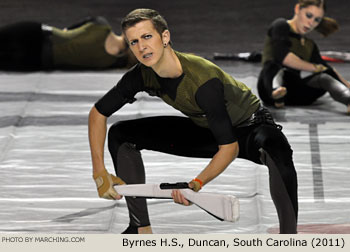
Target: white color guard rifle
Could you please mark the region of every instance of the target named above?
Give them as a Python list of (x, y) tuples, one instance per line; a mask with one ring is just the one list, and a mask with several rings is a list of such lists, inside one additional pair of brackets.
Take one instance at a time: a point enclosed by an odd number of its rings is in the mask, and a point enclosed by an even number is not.
[(238, 220), (240, 215), (239, 202), (238, 198), (231, 195), (226, 195), (215, 193), (199, 192), (195, 192), (188, 187), (188, 183), (184, 182), (177, 183), (142, 184), (118, 185), (114, 187), (118, 194), (125, 196), (134, 197), (156, 198), (171, 199), (171, 193), (173, 189), (179, 189), (186, 199), (190, 201), (216, 218), (222, 221), (234, 222)]

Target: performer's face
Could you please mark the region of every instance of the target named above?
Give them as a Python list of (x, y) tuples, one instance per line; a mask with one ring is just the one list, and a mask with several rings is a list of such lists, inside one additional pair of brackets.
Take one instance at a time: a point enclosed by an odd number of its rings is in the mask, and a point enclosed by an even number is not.
[(129, 42), (130, 49), (134, 54), (137, 59), (143, 64), (150, 67), (154, 67), (161, 63), (164, 53), (164, 44), (169, 42), (168, 38), (169, 30), (164, 31), (162, 35), (159, 34), (150, 20), (146, 20), (140, 22), (133, 26), (127, 29), (125, 32), (126, 37)]
[(297, 18), (296, 26), (297, 30), (296, 32), (300, 34), (305, 34), (311, 31), (317, 27), (320, 23), (321, 22), (324, 15), (324, 11), (323, 8), (312, 5), (302, 8), (301, 9), (299, 5), (297, 5), (295, 9), (295, 13)]

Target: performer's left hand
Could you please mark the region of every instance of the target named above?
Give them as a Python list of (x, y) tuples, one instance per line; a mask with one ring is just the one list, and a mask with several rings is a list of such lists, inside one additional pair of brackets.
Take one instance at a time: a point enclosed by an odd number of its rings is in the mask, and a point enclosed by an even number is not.
[(179, 189), (174, 189), (173, 191), (172, 189), (172, 193), (171, 195), (174, 200), (175, 203), (181, 204), (187, 206), (191, 205), (193, 204), (184, 197)]

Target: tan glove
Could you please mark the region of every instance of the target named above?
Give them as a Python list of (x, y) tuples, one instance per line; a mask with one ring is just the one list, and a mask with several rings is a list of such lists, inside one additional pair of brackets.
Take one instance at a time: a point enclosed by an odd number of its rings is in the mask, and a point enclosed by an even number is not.
[(321, 64), (314, 64), (315, 69), (314, 72), (315, 73), (317, 73), (325, 71), (328, 69), (327, 67)]
[(189, 186), (193, 191), (198, 192), (200, 190), (201, 190), (203, 182), (201, 182), (201, 181), (197, 179), (193, 179), (193, 180), (189, 182)]
[(113, 187), (115, 185), (121, 185), (126, 183), (121, 179), (120, 178), (108, 173), (106, 169), (103, 169), (103, 170), (97, 173), (93, 174), (93, 178), (95, 181), (97, 188), (99, 196), (99, 197), (107, 199), (114, 199), (119, 195)]

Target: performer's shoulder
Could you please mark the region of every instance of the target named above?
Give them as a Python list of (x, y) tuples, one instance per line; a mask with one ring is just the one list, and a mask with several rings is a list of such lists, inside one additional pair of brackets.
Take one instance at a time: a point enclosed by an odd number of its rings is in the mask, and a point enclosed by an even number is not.
[(214, 65), (214, 63), (209, 60), (204, 58), (204, 57), (197, 55), (193, 53), (187, 53), (179, 52), (175, 51), (183, 66), (186, 65), (193, 66), (204, 67), (208, 67), (212, 65)]
[(270, 26), (275, 29), (288, 29), (289, 31), (289, 25), (287, 21), (287, 19), (280, 17), (281, 18), (276, 18), (271, 24)]

